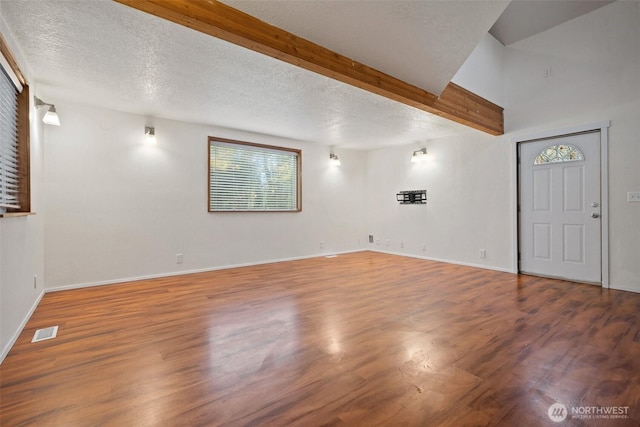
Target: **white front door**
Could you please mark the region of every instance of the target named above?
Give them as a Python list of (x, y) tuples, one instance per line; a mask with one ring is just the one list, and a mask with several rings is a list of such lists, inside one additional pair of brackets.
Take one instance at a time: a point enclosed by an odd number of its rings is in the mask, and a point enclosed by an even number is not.
[(601, 239), (600, 132), (593, 132), (529, 142), (519, 143), (519, 250), (520, 254), (519, 269), (523, 273), (601, 284)]

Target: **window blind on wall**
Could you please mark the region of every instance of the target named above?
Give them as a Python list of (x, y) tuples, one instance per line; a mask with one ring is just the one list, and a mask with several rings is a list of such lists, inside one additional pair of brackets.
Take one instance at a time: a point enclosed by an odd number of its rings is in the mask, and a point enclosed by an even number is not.
[(3, 70), (0, 73), (0, 212), (6, 212), (6, 208), (12, 208), (19, 209), (18, 199), (19, 181), (18, 161), (17, 116), (18, 111), (17, 98), (18, 92), (21, 88), (16, 88), (4, 67), (0, 67)]
[(209, 207), (209, 211), (298, 211), (298, 200), (298, 152), (289, 150), (211, 140), (210, 145)]

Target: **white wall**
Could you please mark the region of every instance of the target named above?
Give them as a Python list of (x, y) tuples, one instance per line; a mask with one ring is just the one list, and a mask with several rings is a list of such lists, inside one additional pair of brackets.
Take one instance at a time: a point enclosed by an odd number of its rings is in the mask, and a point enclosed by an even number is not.
[[(47, 154), (45, 159), (46, 247), (47, 288), (56, 288), (108, 282), (140, 277), (354, 250), (365, 244), (366, 233), (363, 222), (366, 158), (361, 153), (337, 150), (343, 165), (337, 168), (328, 166), (329, 147), (169, 120), (155, 119), (157, 146), (143, 145), (145, 118), (137, 115), (55, 101), (63, 126), (46, 128)], [(303, 210), (299, 213), (207, 213), (207, 139), (210, 135), (246, 141), (301, 148), (303, 167)], [(184, 264), (176, 264), (177, 253), (183, 254)]]
[[(375, 243), (369, 247), (374, 250), (386, 251), (501, 270), (509, 270), (511, 266), (510, 244), (512, 237), (510, 229), (511, 219), (510, 152), (503, 139), (472, 130), (465, 134), (429, 141), (426, 146), (430, 158), (424, 163), (410, 163), (412, 151), (423, 147), (419, 146), (394, 147), (370, 152), (368, 156), (367, 192), (368, 198), (368, 231), (374, 235)], [(399, 205), (395, 195), (401, 190), (413, 190), (426, 189), (428, 201), (426, 205)], [(486, 250), (486, 258), (480, 258), (480, 249)]]
[[(506, 137), (495, 137), (469, 129), (466, 133), (445, 138), (429, 140), (426, 144), (430, 159), (423, 163), (410, 163), (412, 151), (422, 148), (425, 144), (391, 148), (369, 152), (367, 170), (368, 229), (375, 239), (371, 249), (502, 270), (511, 270), (513, 256), (511, 248), (513, 219), (512, 214), (511, 153)], [(499, 105), (504, 105), (504, 46), (488, 33), (453, 79), (455, 83)], [(428, 202), (426, 206), (401, 205), (394, 199), (398, 190), (427, 189)], [(480, 258), (480, 250), (486, 250), (486, 258)]]
[[(32, 210), (38, 214), (25, 217), (0, 218), (0, 362), (4, 359), (42, 295), (44, 288), (44, 211), (42, 202), (42, 168), (43, 162), (42, 123), (33, 117), (38, 117), (32, 105), (31, 108), (31, 127), (30, 131), (31, 149), (31, 200)], [(35, 94), (35, 85), (30, 78), (29, 70), (3, 20), (0, 20), (0, 31), (19, 64), (21, 70), (31, 84), (31, 93)], [(34, 275), (38, 275), (38, 285), (34, 288)]]
[(504, 84), (505, 80), (504, 67), (504, 46), (496, 39), (492, 35), (487, 33), (460, 69), (452, 79), (453, 82), (499, 106), (505, 106)]
[[(512, 244), (515, 227), (514, 221), (512, 140), (528, 134), (611, 120), (609, 135), (610, 257), (610, 283), (612, 288), (640, 291), (640, 203), (626, 203), (626, 192), (640, 190), (640, 80), (640, 2), (615, 2), (605, 7), (505, 48), (491, 38), (485, 39), (456, 76), (457, 83), (498, 104), (503, 88), (489, 71), (494, 69), (499, 76), (500, 61), (504, 61), (504, 102), (506, 135), (495, 138), (472, 130), (464, 135), (428, 141), (427, 148), (434, 158), (429, 164), (410, 164), (409, 159), (412, 151), (421, 146), (396, 147), (369, 153), (368, 174), (368, 229), (379, 242), (369, 246), (373, 249), (509, 270), (515, 261)], [(402, 206), (393, 200), (398, 190), (427, 188), (429, 200), (427, 206)], [(487, 259), (479, 258), (479, 249), (487, 249)], [(545, 68), (550, 68), (552, 76), (544, 78)]]
[[(610, 269), (610, 287), (640, 292), (640, 203), (626, 203), (626, 192), (640, 190), (640, 64), (640, 2), (618, 1), (545, 32), (506, 47), (506, 95), (505, 122), (508, 135), (524, 135), (542, 130), (546, 131), (607, 120), (611, 120), (609, 135)], [(551, 68), (551, 77), (544, 78), (544, 68)]]

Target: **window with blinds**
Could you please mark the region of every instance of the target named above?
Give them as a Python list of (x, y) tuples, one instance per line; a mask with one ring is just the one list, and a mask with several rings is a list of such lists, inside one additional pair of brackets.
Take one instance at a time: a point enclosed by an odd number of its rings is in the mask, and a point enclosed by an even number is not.
[(19, 177), (19, 165), (18, 134), (17, 130), (18, 118), (18, 97), (19, 91), (22, 87), (17, 88), (13, 81), (9, 76), (4, 66), (2, 65), (0, 75), (0, 213), (5, 213), (9, 210), (17, 210), (21, 209), (19, 192), (20, 188)]
[(209, 142), (209, 212), (229, 212), (300, 211), (300, 182), (301, 154), (300, 150), (255, 144), (210, 137)]

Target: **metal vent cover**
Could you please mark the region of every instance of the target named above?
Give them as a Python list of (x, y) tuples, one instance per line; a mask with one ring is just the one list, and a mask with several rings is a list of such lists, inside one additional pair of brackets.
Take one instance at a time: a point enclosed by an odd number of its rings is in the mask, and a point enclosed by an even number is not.
[(46, 340), (55, 338), (57, 336), (58, 326), (51, 326), (53, 327), (49, 327), (41, 329), (36, 330), (32, 340), (32, 343)]

